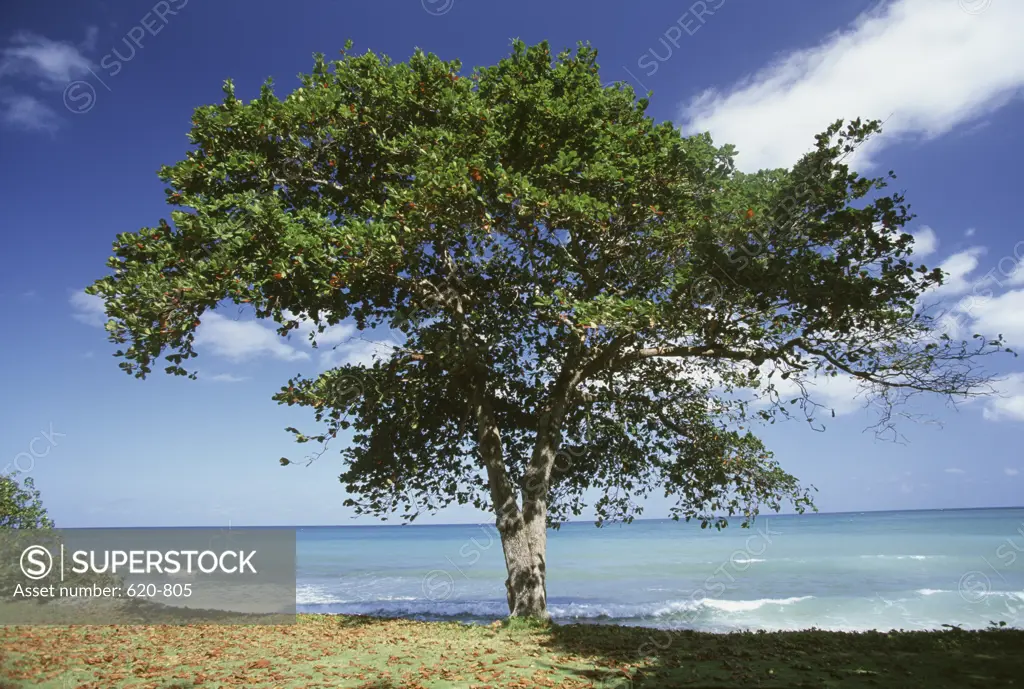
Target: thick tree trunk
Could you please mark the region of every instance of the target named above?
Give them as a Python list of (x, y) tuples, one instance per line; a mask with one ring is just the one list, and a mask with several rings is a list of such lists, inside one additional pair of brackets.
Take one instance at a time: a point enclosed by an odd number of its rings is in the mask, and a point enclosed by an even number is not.
[(489, 489), (496, 515), (496, 526), (501, 538), (508, 576), (506, 580), (507, 599), (511, 616), (547, 619), (545, 566), (546, 548), (546, 481), (528, 480), (523, 492), (523, 510), (518, 505), (516, 492), (505, 467), (500, 433), (487, 399), (477, 390), (476, 401), (480, 452), (488, 475)]
[(537, 440), (532, 458), (523, 480), (521, 518), (524, 537), (515, 543), (515, 558), (510, 558), (506, 550), (506, 562), (509, 574), (506, 584), (511, 616), (528, 616), (549, 619), (546, 603), (546, 562), (547, 502), (551, 467), (554, 461), (555, 445), (550, 415), (545, 415), (539, 424)]
[(546, 601), (546, 528), (545, 517), (529, 507), (510, 519), (503, 519), (504, 515), (499, 515), (498, 526), (502, 541), (508, 576), (505, 583), (510, 616), (549, 619)]

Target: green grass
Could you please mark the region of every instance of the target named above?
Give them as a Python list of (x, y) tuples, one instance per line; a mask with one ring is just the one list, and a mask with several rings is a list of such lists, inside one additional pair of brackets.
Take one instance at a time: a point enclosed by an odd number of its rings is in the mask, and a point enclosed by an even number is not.
[(606, 689), (681, 687), (705, 688), (918, 687), (955, 689), (1024, 686), (1024, 631), (1014, 630), (871, 633), (802, 632), (714, 634), (593, 625), (542, 625), (523, 623), (476, 626), (347, 616), (301, 615), (295, 625), (261, 626), (192, 625), (0, 627), (0, 689), (35, 687), (42, 689), (189, 689), (227, 687), (298, 689), (357, 687), (380, 689), (430, 687), (599, 687)]

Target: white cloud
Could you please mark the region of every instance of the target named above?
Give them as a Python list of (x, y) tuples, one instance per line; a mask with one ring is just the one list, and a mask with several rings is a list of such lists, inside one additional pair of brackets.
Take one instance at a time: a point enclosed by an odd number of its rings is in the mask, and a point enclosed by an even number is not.
[[(803, 381), (808, 396), (813, 402), (835, 411), (836, 416), (850, 414), (864, 407), (867, 400), (862, 383), (845, 373), (833, 377), (824, 375)], [(769, 382), (766, 375), (771, 371), (772, 364), (766, 363), (762, 368), (761, 382), (764, 387), (768, 382), (773, 383), (781, 401), (785, 401), (803, 396), (800, 386), (793, 378), (782, 380), (778, 371)]]
[(1000, 295), (987, 298), (979, 297), (965, 300), (965, 311), (973, 320), (971, 327), (972, 332), (978, 332), (990, 337), (1002, 334), (1010, 347), (1024, 347), (1024, 290), (1011, 290)]
[(1024, 21), (1024, 2), (993, 2), (980, 14), (966, 14), (953, 0), (893, 0), (860, 16), (852, 25), (825, 38), (818, 46), (792, 52), (725, 91), (709, 89), (681, 109), (686, 132), (710, 131), (717, 142), (737, 145), (737, 165), (746, 171), (790, 166), (814, 145), (813, 137), (838, 118), (883, 119), (885, 132), (859, 151), (855, 165), (867, 168), (869, 156), (902, 137), (934, 138), (995, 111), (1017, 95), (1024, 84), (1024, 43), (1018, 36)]
[[(91, 61), (83, 55), (79, 49), (70, 43), (56, 41), (28, 32), (19, 32), (10, 39), (10, 43), (0, 54), (0, 77), (16, 77), (36, 80), (39, 87), (50, 90), (63, 89), (68, 82), (82, 77), (90, 73)], [(87, 33), (86, 42), (95, 41), (95, 33)]]
[[(243, 321), (230, 319), (215, 312), (207, 312), (202, 318), (195, 339), (195, 345), (216, 355), (237, 362), (268, 356), (287, 361), (308, 360), (311, 352), (292, 344), (276, 333), (277, 324), (270, 321)], [(316, 340), (321, 352), (319, 360), (323, 369), (341, 365), (371, 365), (374, 359), (388, 358), (395, 343), (392, 338), (373, 331), (359, 332), (354, 324), (337, 324), (318, 334)], [(102, 298), (79, 291), (71, 295), (70, 302), (74, 310), (73, 317), (81, 322), (101, 328), (107, 321)], [(315, 326), (308, 318), (285, 312), (285, 318), (300, 320), (300, 327), (291, 333), (291, 342), (309, 346), (308, 336)], [(210, 376), (209, 380), (219, 382), (241, 382), (248, 379), (226, 374)]]
[[(341, 343), (354, 337), (358, 333), (355, 325), (343, 323), (327, 327), (322, 333), (316, 333), (315, 341), (319, 347), (328, 347)], [(304, 314), (295, 314), (286, 310), (282, 313), (286, 319), (299, 321), (299, 327), (291, 332), (301, 336), (304, 340), (309, 341), (309, 336), (316, 328), (316, 324)]]
[(72, 294), (69, 301), (75, 312), (71, 315), (74, 319), (91, 326), (99, 327), (103, 327), (108, 319), (105, 312), (105, 304), (103, 299), (99, 296), (87, 294), (83, 291), (77, 291)]
[(965, 231), (964, 236), (967, 237), (971, 237), (975, 234), (976, 230), (975, 228), (969, 228)]
[(981, 256), (987, 251), (982, 247), (972, 247), (963, 251), (953, 254), (940, 263), (938, 267), (944, 272), (944, 280), (943, 284), (932, 288), (922, 295), (922, 299), (932, 298), (943, 298), (960, 294), (970, 291), (976, 282), (967, 278), (978, 268)]
[(985, 405), (983, 411), (983, 418), (992, 421), (1024, 421), (1024, 373), (1015, 373), (1008, 376), (996, 385), (997, 391), (996, 395), (985, 399)]
[(0, 97), (0, 120), (9, 127), (30, 131), (37, 131), (54, 132), (59, 126), (60, 120), (55, 110), (33, 96), (22, 94), (8, 94)]
[(945, 473), (962, 475), (961, 474), (967, 473), (963, 470), (958, 468), (948, 468), (944, 470)]
[(339, 324), (334, 326), (330, 326), (322, 333), (317, 333), (315, 338), (316, 342), (319, 347), (324, 347), (336, 345), (342, 343), (355, 337), (358, 331), (354, 324)]
[(1006, 476), (1016, 476), (1019, 474), (1019, 470), (1015, 468), (1009, 468), (1009, 467), (1004, 469), (1004, 472)]
[[(768, 394), (768, 386), (772, 386), (779, 401), (788, 409), (790, 400), (803, 398), (805, 394), (811, 403), (824, 407), (826, 417), (833, 410), (837, 417), (853, 413), (867, 407), (871, 400), (864, 385), (853, 377), (846, 374), (831, 376), (823, 374), (798, 381), (793, 377), (780, 378), (786, 368), (777, 366), (774, 362), (768, 361), (761, 365), (757, 384), (748, 390), (738, 389), (734, 391), (740, 398), (761, 408), (772, 404), (773, 397)], [(702, 368), (695, 369), (683, 368), (678, 371), (678, 376), (707, 385), (710, 389), (724, 392), (725, 379), (719, 372)], [(746, 373), (751, 369), (748, 364), (733, 366), (735, 372)], [(586, 386), (596, 388), (606, 387), (602, 381), (589, 381)], [(823, 412), (819, 409), (815, 411), (808, 407), (807, 411), (815, 418), (821, 417)], [(768, 378), (774, 368), (776, 372)]]
[(956, 313), (943, 311), (940, 315), (933, 314), (935, 321), (932, 335), (933, 341), (938, 342), (938, 338), (944, 334), (954, 340), (962, 340), (965, 334), (964, 321), (961, 315)]
[[(331, 368), (343, 365), (372, 365), (374, 359), (385, 359), (389, 357), (395, 344), (391, 331), (385, 328), (379, 331), (371, 330), (360, 332), (354, 324), (343, 323), (327, 327), (322, 333), (317, 333), (315, 338), (318, 348), (322, 350), (319, 359), (322, 368)], [(292, 331), (305, 342), (309, 342), (309, 336), (315, 329), (315, 324), (306, 315), (283, 311), (284, 318), (298, 320), (300, 324), (298, 328)]]
[(927, 256), (935, 252), (938, 246), (938, 239), (933, 229), (927, 226), (923, 226), (918, 232), (912, 233), (914, 237), (913, 256), (919, 258)]
[[(85, 77), (91, 73), (92, 63), (77, 46), (67, 42), (55, 41), (39, 35), (23, 31), (15, 34), (0, 52), (0, 81), (7, 83), (14, 81), (31, 84), (42, 91), (50, 93), (63, 90), (71, 82)], [(24, 130), (53, 132), (60, 126), (60, 119), (56, 110), (35, 96), (24, 93), (20, 88), (16, 93), (6, 86), (0, 96), (0, 123), (12, 128)], [(96, 33), (95, 26), (87, 30), (83, 48), (89, 51), (95, 45)]]
[(1019, 253), (1024, 246), (1024, 240), (1015, 245), (1013, 254), (1005, 256), (996, 263), (996, 267), (992, 271), (991, 282), (999, 286), (1019, 286), (1024, 285), (1024, 257), (1018, 257)]
[(238, 321), (229, 319), (216, 313), (205, 313), (196, 334), (195, 345), (208, 348), (217, 355), (233, 361), (242, 361), (265, 355), (287, 361), (292, 361), (309, 359), (309, 354), (298, 350), (284, 342), (274, 330), (254, 321)]
[(243, 382), (250, 379), (246, 377), (238, 377), (231, 374), (216, 374), (210, 378), (211, 381), (218, 382), (232, 383)]
[(374, 342), (366, 340), (357, 340), (349, 344), (340, 345), (322, 353), (320, 357), (320, 366), (326, 369), (344, 365), (370, 366), (375, 359), (387, 359), (392, 353), (391, 343), (385, 342)]

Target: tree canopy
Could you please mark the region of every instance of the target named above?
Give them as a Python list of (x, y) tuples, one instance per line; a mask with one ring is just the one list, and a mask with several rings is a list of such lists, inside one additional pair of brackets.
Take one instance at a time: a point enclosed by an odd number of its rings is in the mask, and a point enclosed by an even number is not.
[(328, 443), (342, 433), (343, 482), (357, 511), (385, 516), (400, 510), (405, 519), (458, 502), (496, 511), (503, 536), (524, 528), (543, 576), (543, 527), (582, 513), (588, 489), (602, 493), (594, 506), (600, 519), (633, 519), (643, 498), (656, 490), (676, 498), (673, 516), (718, 526), (737, 513), (748, 523), (762, 508), (811, 507), (810, 492), (782, 469), (752, 430), (798, 408), (810, 419), (823, 412), (808, 395), (783, 395), (817, 376), (851, 376), (887, 409), (918, 392), (958, 397), (984, 393), (987, 381), (976, 360), (1003, 349), (1000, 338), (960, 342), (935, 334), (936, 322), (919, 308), (920, 299), (943, 275), (912, 260), (913, 237), (901, 229), (913, 218), (901, 195), (881, 192), (893, 176), (862, 178), (843, 161), (881, 126), (876, 122), (835, 122), (792, 168), (745, 174), (734, 168), (734, 147), (715, 145), (709, 135), (683, 136), (671, 122), (653, 122), (647, 101), (624, 84), (602, 88), (594, 49), (584, 44), (553, 56), (546, 43), (529, 47), (516, 40), (508, 57), (464, 75), (461, 64), (418, 51), (405, 63), (369, 52), (328, 61), (320, 54), (299, 89), (279, 99), (269, 80), (248, 104), (225, 82), (223, 103), (196, 108), (186, 157), (162, 169), (171, 221), (117, 236), (109, 274), (88, 289), (104, 299), (123, 370), (144, 378), (164, 355), (168, 374), (185, 375), (203, 313), (232, 304), (250, 306), (256, 317), (274, 319), (282, 336), (311, 323), (313, 337), (349, 318), (362, 330), (389, 326), (402, 340), (373, 365), (346, 365), (288, 381), (274, 399), (311, 407), (321, 430), (295, 433), (299, 442)]

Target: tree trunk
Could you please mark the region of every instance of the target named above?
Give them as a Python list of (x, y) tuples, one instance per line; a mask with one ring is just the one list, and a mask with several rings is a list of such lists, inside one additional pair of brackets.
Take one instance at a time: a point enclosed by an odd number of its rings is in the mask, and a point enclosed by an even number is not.
[[(496, 526), (501, 538), (508, 576), (505, 583), (510, 616), (550, 619), (546, 599), (546, 545), (548, 498), (552, 468), (559, 443), (558, 421), (564, 413), (564, 399), (553, 408), (545, 410), (539, 419), (536, 440), (530, 461), (523, 476), (519, 492), (515, 487), (506, 468), (501, 433), (492, 407), (482, 384), (478, 382), (473, 392), (480, 455), (488, 476), (488, 486), (496, 516)], [(522, 509), (517, 502), (517, 491), (522, 495)], [(574, 385), (573, 380), (568, 382), (559, 388)]]
[(480, 453), (487, 471), (490, 492), (496, 515), (496, 526), (501, 538), (508, 576), (506, 580), (507, 600), (511, 616), (547, 619), (545, 563), (546, 552), (546, 480), (528, 480), (523, 492), (523, 510), (518, 506), (516, 491), (505, 468), (500, 432), (486, 398), (477, 389), (476, 402)]
[(505, 583), (510, 616), (549, 619), (546, 602), (546, 520), (542, 510), (538, 510), (528, 504), (526, 509), (513, 515), (498, 514), (498, 528), (502, 542), (508, 576)]
[(532, 458), (523, 480), (522, 496), (521, 529), (523, 536), (510, 538), (510, 547), (506, 548), (506, 561), (509, 577), (506, 582), (511, 616), (527, 616), (549, 619), (546, 603), (546, 560), (547, 504), (551, 466), (554, 460), (555, 444), (550, 414), (545, 414), (540, 421), (537, 440)]

